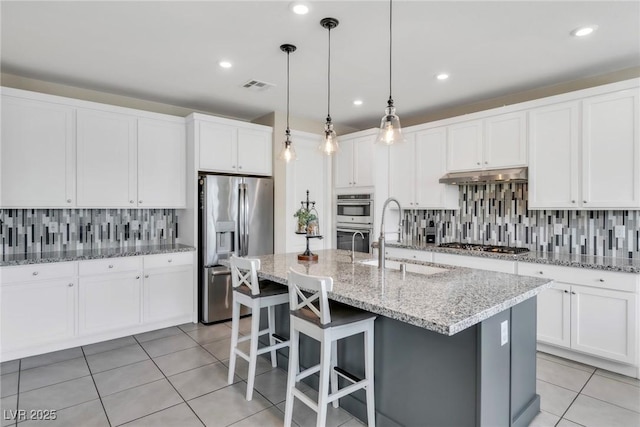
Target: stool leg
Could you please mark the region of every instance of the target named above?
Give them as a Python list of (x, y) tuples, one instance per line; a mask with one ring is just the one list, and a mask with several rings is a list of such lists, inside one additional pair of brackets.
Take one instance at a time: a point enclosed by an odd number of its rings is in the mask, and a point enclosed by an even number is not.
[(321, 343), (320, 374), (318, 402), (317, 427), (325, 427), (327, 414), (329, 387), (329, 382), (330, 372), (329, 372), (331, 361), (331, 337), (323, 336)]
[[(275, 332), (275, 306), (268, 306), (268, 318), (269, 340), (271, 346), (276, 345), (276, 341), (273, 335)], [(271, 362), (273, 368), (277, 367), (277, 361), (276, 350), (273, 350), (270, 352), (271, 356)]]
[(364, 332), (365, 346), (365, 372), (366, 378), (370, 381), (366, 388), (367, 417), (368, 425), (370, 427), (375, 426), (375, 404), (374, 381), (374, 340), (373, 321), (370, 327)]
[(249, 357), (249, 368), (247, 381), (246, 400), (251, 401), (252, 399), (257, 359), (260, 316), (260, 307), (259, 302), (256, 298), (253, 303), (252, 312), (251, 333)]
[(229, 361), (228, 384), (232, 384), (234, 378), (236, 362), (236, 355), (235, 351), (238, 343), (239, 327), (240, 307), (240, 303), (236, 300), (234, 291), (232, 307), (232, 328), (230, 350)]
[[(337, 365), (337, 341), (332, 341), (331, 346), (331, 356), (330, 373), (331, 389), (331, 393), (333, 394), (338, 392), (338, 375), (334, 369)], [(339, 408), (339, 399), (332, 401), (333, 408)]]
[(292, 326), (290, 332), (289, 360), (288, 373), (286, 396), (284, 427), (290, 427), (292, 423), (292, 419), (294, 403), (294, 396), (293, 392), (296, 382), (296, 377), (299, 370), (299, 331), (293, 328), (293, 319), (291, 319)]

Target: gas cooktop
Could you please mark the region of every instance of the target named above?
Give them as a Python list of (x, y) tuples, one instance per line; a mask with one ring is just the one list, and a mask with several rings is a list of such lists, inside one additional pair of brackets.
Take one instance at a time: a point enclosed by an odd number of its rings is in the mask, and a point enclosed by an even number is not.
[(458, 242), (452, 242), (450, 243), (443, 243), (439, 245), (439, 247), (457, 249), (474, 251), (489, 252), (507, 254), (517, 254), (529, 252), (527, 248), (518, 247), (500, 246), (491, 245), (475, 244), (466, 243)]

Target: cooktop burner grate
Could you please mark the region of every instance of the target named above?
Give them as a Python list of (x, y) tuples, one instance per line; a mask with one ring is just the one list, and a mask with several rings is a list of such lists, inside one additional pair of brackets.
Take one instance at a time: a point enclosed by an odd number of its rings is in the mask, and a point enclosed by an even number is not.
[(450, 243), (444, 243), (439, 245), (439, 247), (475, 251), (488, 252), (508, 254), (517, 254), (529, 252), (529, 249), (520, 247), (500, 246), (492, 245), (474, 244), (458, 242), (452, 242)]

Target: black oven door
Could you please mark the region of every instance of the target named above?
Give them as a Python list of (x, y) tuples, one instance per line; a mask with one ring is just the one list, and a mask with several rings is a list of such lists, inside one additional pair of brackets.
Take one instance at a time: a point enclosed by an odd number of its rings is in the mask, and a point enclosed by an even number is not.
[[(371, 249), (371, 229), (356, 229), (338, 228), (336, 238), (336, 248), (350, 251), (352, 248), (352, 238), (354, 243), (353, 249), (356, 252), (370, 253)], [(353, 239), (353, 234), (358, 232), (362, 233), (364, 238), (357, 233)]]

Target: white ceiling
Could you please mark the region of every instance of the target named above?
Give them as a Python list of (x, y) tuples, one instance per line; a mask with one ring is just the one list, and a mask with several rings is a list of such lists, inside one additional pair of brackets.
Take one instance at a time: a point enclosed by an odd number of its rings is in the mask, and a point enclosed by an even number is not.
[[(318, 24), (323, 17), (337, 17), (341, 24), (332, 31), (332, 115), (335, 123), (361, 129), (378, 126), (388, 97), (388, 1), (310, 1), (311, 13), (301, 17), (289, 11), (289, 1), (152, 1), (14, 2), (2, 1), (2, 72), (175, 105), (248, 120), (286, 108), (286, 55), (278, 47), (285, 42), (299, 46), (291, 56), (291, 115), (324, 122), (327, 98), (327, 31)], [(393, 95), (400, 119), (499, 96), (640, 65), (640, 1), (394, 1)], [(254, 93), (240, 86), (252, 78), (276, 84), (275, 89)], [(585, 24), (596, 24), (600, 28), (590, 36), (580, 39), (570, 36), (570, 31)], [(442, 70), (451, 74), (449, 81), (439, 82), (433, 77)], [(225, 58), (235, 65), (226, 71), (216, 64)], [(358, 97), (365, 103), (357, 108), (351, 102)]]

